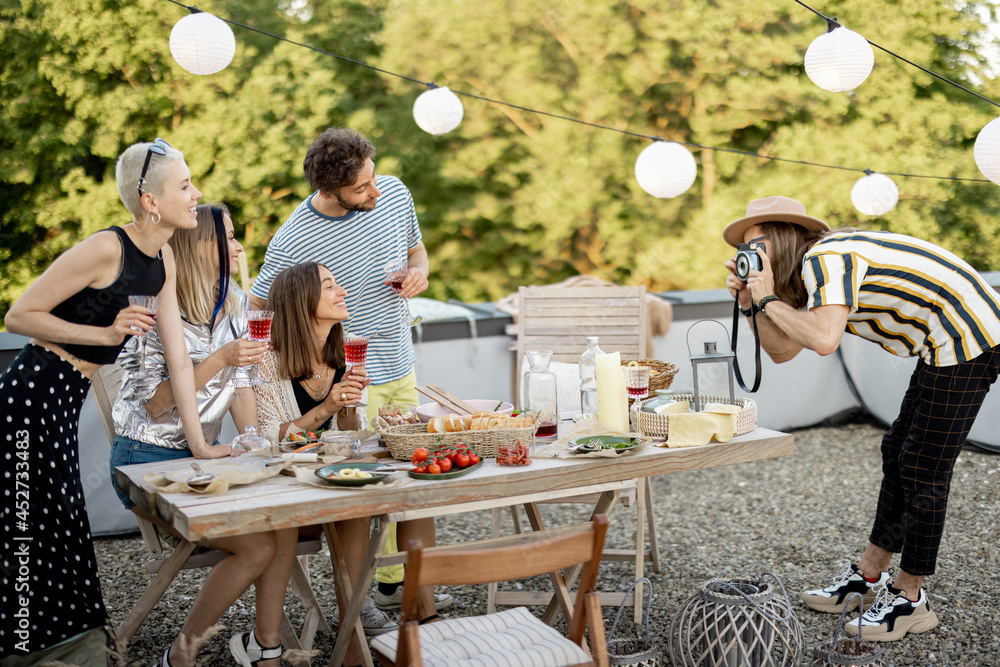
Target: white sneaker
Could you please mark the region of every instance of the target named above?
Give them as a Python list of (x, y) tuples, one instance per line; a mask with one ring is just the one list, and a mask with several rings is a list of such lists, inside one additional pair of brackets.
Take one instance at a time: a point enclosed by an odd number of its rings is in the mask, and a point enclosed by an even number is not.
[[(893, 641), (903, 638), (907, 633), (923, 633), (938, 626), (938, 619), (934, 611), (930, 608), (925, 591), (922, 587), (918, 598), (915, 602), (907, 599), (900, 589), (888, 585), (879, 589), (879, 594), (874, 604), (861, 615), (861, 634), (863, 640), (880, 642)], [(847, 635), (856, 636), (858, 632), (858, 619), (856, 618), (843, 626)]]
[[(376, 589), (374, 596), (374, 603), (377, 608), (386, 611), (395, 611), (401, 608), (403, 589), (401, 584), (392, 595), (384, 595)], [(435, 611), (440, 612), (451, 607), (455, 604), (455, 600), (451, 595), (440, 593), (434, 594), (435, 606)]]
[(847, 600), (852, 593), (858, 593), (862, 595), (865, 608), (871, 606), (876, 599), (877, 589), (886, 586), (890, 576), (890, 572), (882, 572), (878, 581), (870, 583), (863, 577), (859, 568), (854, 563), (847, 563), (841, 572), (834, 577), (832, 584), (824, 588), (805, 591), (801, 593), (801, 598), (806, 605), (815, 610), (828, 613), (842, 613), (846, 604), (848, 612), (858, 608), (859, 602), (857, 597)]
[[(377, 608), (369, 596), (363, 604), (360, 616), (365, 635), (368, 636), (374, 636), (384, 634), (392, 631), (398, 629), (398, 624), (390, 619), (388, 616)], [(328, 617), (328, 622), (335, 627), (339, 627), (339, 609), (335, 609)]]

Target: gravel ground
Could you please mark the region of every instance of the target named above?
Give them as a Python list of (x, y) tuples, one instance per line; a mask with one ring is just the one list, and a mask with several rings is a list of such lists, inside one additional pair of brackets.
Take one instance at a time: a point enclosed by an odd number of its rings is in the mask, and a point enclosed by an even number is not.
[[(838, 617), (811, 611), (796, 599), (798, 590), (827, 584), (846, 559), (858, 557), (870, 526), (880, 474), (879, 445), (882, 429), (866, 422), (797, 430), (793, 456), (662, 477), (653, 479), (662, 571), (649, 574), (655, 595), (650, 616), (650, 631), (666, 657), (666, 635), (675, 610), (709, 578), (724, 576), (754, 577), (765, 571), (778, 575), (793, 596), (793, 608), (803, 627), (807, 648), (833, 634)], [(995, 527), (1000, 519), (996, 487), (1000, 457), (967, 449), (957, 463), (944, 542), (939, 557), (937, 574), (928, 581), (928, 594), (941, 622), (935, 630), (886, 645), (885, 665), (1000, 666), (1000, 604), (1000, 564)], [(98, 539), (97, 548), (106, 602), (114, 621), (119, 623), (149, 581), (141, 566), (146, 553), (138, 536)], [(205, 576), (203, 571), (183, 571), (128, 647), (127, 664), (152, 665), (176, 633)], [(206, 643), (200, 654), (203, 665), (233, 665), (226, 643), (231, 632), (253, 625), (252, 592), (241, 598), (219, 622), (227, 627)], [(439, 543), (487, 536), (488, 522), (481, 513), (438, 519)], [(328, 558), (311, 557), (310, 566), (317, 595), (326, 608), (333, 608), (334, 598)], [(485, 613), (485, 586), (451, 589), (459, 604), (446, 615)], [(629, 547), (635, 508), (618, 508), (612, 517), (608, 546)], [(627, 564), (603, 563), (598, 589), (623, 591), (632, 581)], [(542, 513), (549, 525), (586, 520), (587, 511), (580, 505), (544, 505)], [(323, 634), (317, 638), (315, 665), (325, 664), (333, 638)], [(302, 604), (290, 593), (287, 610), (296, 624), (302, 617)], [(608, 632), (616, 609), (604, 609)]]

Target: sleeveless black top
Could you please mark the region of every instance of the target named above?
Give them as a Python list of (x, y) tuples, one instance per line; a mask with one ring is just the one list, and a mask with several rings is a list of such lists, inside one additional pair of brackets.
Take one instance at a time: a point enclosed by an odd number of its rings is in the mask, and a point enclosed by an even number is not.
[[(133, 295), (157, 296), (165, 282), (165, 268), (161, 252), (154, 257), (143, 254), (120, 226), (107, 228), (116, 233), (122, 245), (123, 252), (121, 269), (115, 281), (109, 287), (98, 289), (87, 287), (73, 295), (52, 309), (51, 314), (71, 323), (104, 327), (111, 326), (119, 311), (128, 306), (128, 296)], [(126, 336), (121, 344), (113, 346), (61, 344), (63, 349), (85, 361), (98, 364), (109, 364), (114, 362), (130, 336)]]
[(292, 381), (292, 386), (297, 405), (302, 415), (324, 402), (335, 384), (341, 381), (346, 371), (346, 366), (335, 369), (334, 378), (330, 389), (324, 397), (318, 400), (309, 395), (301, 383), (304, 378), (299, 378)]

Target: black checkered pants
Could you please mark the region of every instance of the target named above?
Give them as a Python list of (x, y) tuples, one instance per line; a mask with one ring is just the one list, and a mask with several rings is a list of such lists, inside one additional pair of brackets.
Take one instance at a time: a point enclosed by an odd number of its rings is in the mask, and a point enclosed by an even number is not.
[(872, 543), (889, 551), (901, 553), (900, 567), (910, 574), (924, 576), (933, 574), (944, 527), (947, 504), (954, 464), (990, 388), (1000, 373), (1000, 345), (967, 362), (947, 367), (936, 367), (919, 360), (903, 399), (899, 415), (883, 438), (881, 447), (883, 476), (874, 524), (869, 538)]

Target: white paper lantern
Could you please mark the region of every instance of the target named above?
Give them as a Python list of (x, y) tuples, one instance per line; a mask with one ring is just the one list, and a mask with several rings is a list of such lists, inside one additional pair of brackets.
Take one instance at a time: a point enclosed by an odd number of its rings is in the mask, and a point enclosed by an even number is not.
[(433, 135), (443, 135), (454, 129), (460, 124), (464, 114), (462, 102), (456, 94), (446, 87), (439, 87), (426, 91), (415, 100), (413, 108), (413, 115), (416, 123), (423, 130)]
[(213, 15), (203, 12), (197, 12), (184, 17), (176, 23), (170, 34), (169, 43), (170, 50), (174, 58), (181, 67), (194, 74), (203, 75), (213, 74), (222, 70), (229, 65), (235, 53), (235, 38), (232, 30), (226, 22)]
[(893, 209), (898, 201), (898, 189), (894, 182), (886, 175), (879, 173), (869, 173), (856, 181), (851, 191), (851, 200), (856, 209), (869, 216), (881, 216)]
[(694, 182), (697, 174), (697, 167), (694, 157), (688, 149), (677, 143), (657, 140), (642, 151), (637, 158), (635, 165), (635, 176), (641, 188), (650, 195), (659, 198), (669, 198), (676, 197), (686, 192)]
[(807, 75), (818, 87), (831, 92), (842, 92), (852, 90), (864, 82), (871, 72), (874, 64), (874, 54), (871, 46), (862, 35), (842, 27), (838, 27), (833, 30), (816, 38), (807, 50), (804, 63)]
[(1000, 117), (985, 125), (978, 135), (974, 147), (974, 158), (977, 165), (983, 175), (993, 182), (1000, 184)]

